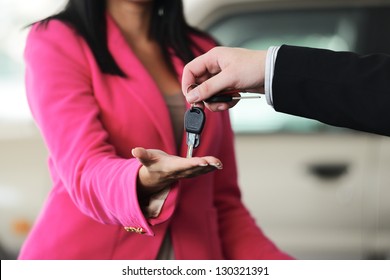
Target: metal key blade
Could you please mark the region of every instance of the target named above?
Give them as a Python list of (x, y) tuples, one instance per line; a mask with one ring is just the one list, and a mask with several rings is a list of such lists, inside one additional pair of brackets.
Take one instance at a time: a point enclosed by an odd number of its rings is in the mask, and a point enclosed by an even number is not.
[(193, 148), (193, 146), (192, 145), (188, 145), (187, 153), (186, 158), (192, 158)]
[(197, 147), (199, 144), (199, 135), (193, 133), (187, 132), (187, 147), (188, 145), (187, 152), (187, 158), (191, 158), (193, 153), (193, 149)]
[(190, 139), (195, 137), (193, 136), (195, 135), (188, 133), (187, 134), (187, 144), (188, 148), (187, 149), (187, 153), (186, 157), (188, 158), (192, 158), (193, 150), (194, 146), (193, 141), (194, 143), (194, 139)]

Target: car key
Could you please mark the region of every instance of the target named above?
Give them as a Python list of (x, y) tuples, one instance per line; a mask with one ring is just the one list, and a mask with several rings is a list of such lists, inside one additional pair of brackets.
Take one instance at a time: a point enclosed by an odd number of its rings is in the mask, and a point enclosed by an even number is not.
[(205, 114), (203, 110), (201, 108), (192, 106), (191, 108), (186, 111), (184, 119), (184, 123), (187, 139), (187, 147), (188, 145), (187, 154), (187, 158), (191, 158), (193, 153), (193, 149), (198, 147), (200, 143), (200, 135), (203, 129), (205, 122)]
[(218, 94), (213, 96), (209, 98), (204, 100), (207, 103), (217, 103), (222, 102), (220, 103), (229, 102), (235, 100), (245, 99), (256, 98), (262, 98), (259, 96), (234, 96), (229, 94), (233, 92), (229, 92), (228, 94)]

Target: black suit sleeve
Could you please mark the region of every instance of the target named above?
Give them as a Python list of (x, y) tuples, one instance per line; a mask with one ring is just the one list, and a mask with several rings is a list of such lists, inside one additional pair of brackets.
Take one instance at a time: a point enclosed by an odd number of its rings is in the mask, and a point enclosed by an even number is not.
[(274, 107), (276, 111), (318, 120), (331, 125), (390, 136), (390, 56), (382, 54), (375, 54), (362, 56), (349, 52), (334, 52), (328, 50), (288, 46), (284, 45), (279, 50), (276, 61), (273, 82), (273, 97)]

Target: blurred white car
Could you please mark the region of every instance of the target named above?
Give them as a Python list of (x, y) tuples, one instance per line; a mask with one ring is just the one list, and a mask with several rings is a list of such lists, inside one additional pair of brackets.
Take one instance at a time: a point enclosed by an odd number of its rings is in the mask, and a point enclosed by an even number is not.
[[(297, 258), (306, 259), (390, 259), (390, 138), (327, 126), (318, 122), (275, 112), (263, 98), (259, 100), (243, 100), (230, 112), (235, 130), (240, 179), (244, 200), (259, 224), (279, 246)], [(185, 0), (185, 11), (191, 24), (211, 33), (222, 45), (255, 49), (266, 49), (270, 46), (285, 44), (354, 51), (361, 53), (380, 52), (390, 53), (390, 2), (386, 0), (313, 0), (309, 1), (289, 0)]]

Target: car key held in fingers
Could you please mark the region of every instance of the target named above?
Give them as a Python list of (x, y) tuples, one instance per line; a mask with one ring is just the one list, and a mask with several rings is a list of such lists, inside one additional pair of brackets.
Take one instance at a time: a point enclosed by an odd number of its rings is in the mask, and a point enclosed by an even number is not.
[[(243, 96), (239, 95), (239, 91), (235, 90), (231, 90), (229, 91), (225, 91), (219, 94), (217, 94), (209, 98), (204, 100), (207, 103), (217, 103), (222, 102), (220, 103), (230, 102), (234, 100), (247, 99), (261, 98), (258, 94), (249, 96)], [(235, 94), (237, 95), (232, 95)]]
[(191, 108), (186, 111), (184, 118), (184, 123), (187, 139), (187, 147), (188, 145), (187, 154), (187, 158), (191, 158), (193, 153), (193, 149), (199, 146), (200, 142), (200, 135), (203, 129), (205, 122), (205, 115), (204, 111), (200, 108), (192, 106)]

